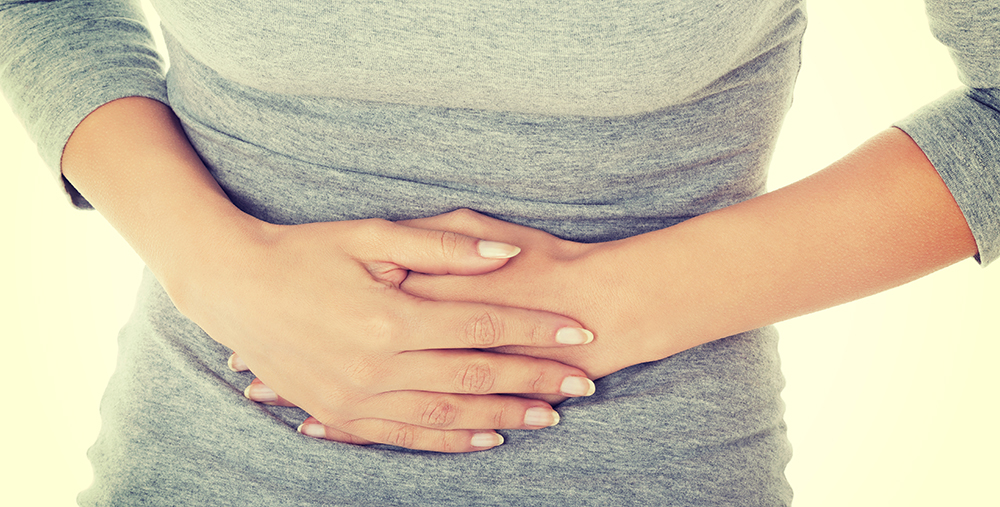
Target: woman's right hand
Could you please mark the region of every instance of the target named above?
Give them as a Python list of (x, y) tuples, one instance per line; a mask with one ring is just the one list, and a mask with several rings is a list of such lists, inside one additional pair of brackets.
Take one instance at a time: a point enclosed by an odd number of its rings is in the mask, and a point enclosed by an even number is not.
[(167, 289), (178, 308), (216, 340), (236, 351), (245, 363), (284, 403), (297, 405), (337, 433), (333, 439), (354, 443), (385, 443), (413, 449), (446, 452), (478, 451), (503, 443), (493, 429), (537, 429), (558, 423), (558, 415), (543, 401), (500, 394), (530, 393), (578, 396), (587, 392), (568, 392), (564, 386), (593, 386), (582, 370), (553, 361), (479, 350), (511, 345), (542, 347), (569, 346), (558, 341), (588, 341), (592, 337), (575, 320), (548, 313), (470, 303), (428, 301), (406, 294), (398, 288), (410, 270), (430, 274), (476, 275), (499, 269), (518, 249), (449, 232), (413, 228), (377, 219), (287, 226), (270, 225), (248, 217), (246, 223), (216, 245), (214, 255), (191, 267)]

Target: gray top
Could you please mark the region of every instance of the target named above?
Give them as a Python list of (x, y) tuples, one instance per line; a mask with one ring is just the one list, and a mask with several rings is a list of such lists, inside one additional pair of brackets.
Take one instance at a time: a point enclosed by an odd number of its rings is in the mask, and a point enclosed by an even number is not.
[[(90, 111), (109, 100), (134, 94), (170, 102), (200, 155), (238, 207), (274, 223), (425, 216), (465, 207), (581, 241), (610, 240), (656, 229), (764, 193), (766, 168), (795, 80), (805, 19), (800, 1), (564, 1), (512, 6), (507, 2), (333, 2), (329, 5), (159, 0), (172, 67), (165, 81), (136, 7), (116, 2), (3, 2), (0, 17), (2, 85), (54, 169), (71, 130)], [(635, 366), (599, 380), (597, 395), (560, 404), (562, 424), (542, 431), (506, 431), (507, 443), (491, 451), (461, 455), (410, 452), (384, 446), (361, 447), (311, 440), (294, 433), (302, 411), (249, 404), (240, 394), (251, 377), (225, 369), (226, 351), (178, 313), (148, 273), (134, 315), (120, 336), (120, 362), (102, 405), (103, 431), (91, 453), (96, 480), (80, 502), (162, 505), (491, 504), (783, 505), (792, 499), (782, 471), (791, 453), (784, 432), (775, 331), (769, 327), (707, 344), (660, 361)], [(998, 134), (1000, 14), (992, 1), (929, 0), (936, 34), (953, 47), (966, 83), (977, 88), (957, 91), (900, 123), (924, 148), (955, 194), (976, 234), (983, 263), (1000, 254), (1000, 171)], [(67, 188), (80, 207), (87, 202)]]
[[(691, 1), (565, 1), (512, 6), (510, 2), (477, 2), (473, 5), (453, 0), (400, 4), (393, 2), (332, 2), (328, 5), (287, 5), (281, 2), (155, 1), (167, 30), (196, 58), (224, 78), (268, 92), (393, 103), (557, 115), (615, 117), (653, 111), (692, 101), (728, 86), (724, 76), (797, 32), (781, 24), (799, 2), (748, 0), (710, 4)], [(56, 171), (64, 143), (79, 121), (103, 102), (129, 95), (147, 96), (167, 102), (160, 63), (134, 1), (124, 0), (33, 2), (1, 0), (0, 11), (0, 83), (15, 112), (22, 118), (48, 164)], [(926, 0), (933, 31), (950, 48), (966, 88), (958, 90), (897, 123), (918, 142), (952, 190), (972, 228), (984, 265), (1000, 255), (1000, 203), (991, 198), (1000, 191), (996, 154), (1000, 139), (997, 115), (1000, 103), (1000, 10), (994, 0)], [(79, 207), (87, 204), (71, 189), (67, 189)], [(741, 94), (728, 93), (727, 102)]]

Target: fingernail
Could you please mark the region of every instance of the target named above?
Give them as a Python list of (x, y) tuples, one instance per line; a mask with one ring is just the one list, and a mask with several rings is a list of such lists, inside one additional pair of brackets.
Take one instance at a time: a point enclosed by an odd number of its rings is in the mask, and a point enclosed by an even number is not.
[(553, 426), (559, 423), (560, 417), (557, 412), (548, 408), (538, 407), (527, 409), (524, 419), (524, 424), (527, 426), (548, 427)]
[(299, 433), (310, 437), (317, 438), (326, 438), (326, 432), (324, 426), (320, 424), (307, 424), (303, 423), (296, 429)]
[(560, 389), (561, 393), (568, 396), (590, 396), (596, 392), (596, 386), (591, 380), (585, 377), (566, 377), (562, 383)]
[(570, 328), (568, 327), (559, 329), (556, 334), (556, 341), (561, 344), (578, 345), (590, 343), (594, 338), (594, 334), (586, 329), (576, 328)]
[(521, 250), (520, 248), (509, 244), (491, 241), (479, 240), (477, 247), (479, 255), (484, 258), (495, 259), (507, 259), (516, 256)]
[(471, 440), (471, 444), (473, 447), (484, 448), (488, 448), (498, 446), (504, 444), (504, 439), (501, 434), (493, 433), (476, 433)]
[(245, 362), (236, 354), (231, 354), (227, 362), (228, 367), (235, 372), (241, 372), (246, 371), (249, 369)]
[(244, 390), (244, 395), (249, 399), (258, 402), (273, 402), (279, 400), (275, 392), (264, 384), (256, 383), (252, 383)]

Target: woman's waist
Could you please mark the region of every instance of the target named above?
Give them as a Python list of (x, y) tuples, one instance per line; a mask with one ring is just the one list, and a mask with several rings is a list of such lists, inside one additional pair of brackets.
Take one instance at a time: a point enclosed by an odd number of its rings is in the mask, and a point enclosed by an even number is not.
[(431, 216), (465, 207), (503, 220), (543, 230), (574, 241), (608, 241), (672, 226), (688, 218), (750, 198), (763, 191), (764, 174), (746, 174), (748, 166), (759, 165), (766, 155), (744, 153), (710, 167), (700, 164), (681, 171), (653, 160), (622, 162), (614, 170), (602, 171), (603, 160), (587, 167), (566, 161), (534, 163), (513, 153), (508, 158), (448, 153), (412, 154), (389, 143), (378, 153), (348, 155), (355, 161), (338, 160), (325, 163), (280, 153), (187, 123), (189, 137), (221, 186), (242, 210), (268, 222), (285, 224), (377, 218), (398, 220)]
[(425, 216), (464, 207), (526, 225), (563, 227), (568, 223), (585, 223), (588, 232), (548, 231), (556, 234), (595, 241), (641, 233), (753, 197), (764, 191), (766, 166), (783, 110), (781, 104), (738, 104), (710, 96), (699, 102), (643, 114), (617, 117), (546, 116), (519, 113), (379, 103), (334, 98), (272, 94), (227, 81), (183, 53), (172, 53), (172, 68), (168, 81), (171, 101), (197, 150), (231, 197), (247, 211), (271, 222), (288, 223), (376, 217), (395, 219)]
[[(780, 393), (783, 383), (778, 364), (776, 334), (772, 327), (705, 344), (660, 361), (633, 366), (598, 380), (598, 391), (591, 397), (574, 399), (560, 405), (561, 424), (538, 431), (505, 431), (507, 443), (491, 451), (465, 454), (441, 454), (410, 451), (384, 446), (357, 446), (307, 439), (292, 429), (307, 415), (298, 409), (258, 406), (241, 395), (253, 374), (233, 372), (224, 365), (229, 352), (177, 312), (167, 295), (147, 270), (140, 293), (138, 308), (121, 334), (118, 367), (104, 400), (102, 437), (92, 454), (98, 474), (97, 489), (110, 488), (155, 477), (182, 477), (207, 467), (217, 480), (250, 476), (269, 478), (261, 489), (287, 498), (290, 490), (326, 498), (315, 504), (365, 504), (364, 495), (393, 495), (380, 503), (402, 504), (402, 497), (383, 484), (422, 485), (404, 491), (425, 504), (448, 504), (442, 499), (453, 494), (472, 499), (482, 483), (496, 484), (499, 491), (538, 485), (529, 492), (511, 491), (511, 498), (545, 494), (546, 502), (558, 501), (561, 492), (547, 492), (551, 484), (571, 484), (591, 495), (619, 496), (633, 493), (638, 484), (658, 498), (639, 503), (663, 504), (677, 476), (721, 488), (748, 487), (757, 494), (764, 489), (785, 488), (781, 473), (789, 454), (782, 418)], [(589, 479), (599, 476), (609, 479), (598, 484)]]
[(470, 127), (468, 119), (477, 112), (439, 110), (418, 119), (395, 113), (396, 123), (388, 126), (362, 121), (312, 123), (303, 129), (322, 129), (325, 134), (276, 129), (247, 135), (221, 130), (188, 113), (181, 102), (178, 112), (196, 149), (230, 197), (248, 213), (274, 223), (298, 223), (379, 217), (393, 220), (429, 216), (465, 207), (508, 221), (539, 228), (565, 238), (580, 241), (605, 241), (668, 227), (685, 219), (759, 195), (765, 188), (769, 143), (708, 150), (659, 139), (658, 129), (632, 134), (624, 119), (614, 126), (570, 125), (576, 134), (566, 134), (567, 124), (545, 126), (490, 122), (491, 131)]
[[(624, 418), (635, 428), (650, 426), (672, 433), (677, 451), (696, 451), (698, 446), (708, 444), (718, 435), (711, 430), (734, 426), (767, 427), (780, 424), (783, 404), (779, 396), (785, 385), (780, 368), (777, 329), (769, 326), (703, 344), (661, 360), (634, 365), (596, 380), (597, 390), (592, 396), (568, 399), (557, 407), (560, 412), (580, 420), (614, 420)], [(120, 335), (121, 370), (131, 372), (116, 380), (127, 390), (132, 388), (173, 390), (176, 383), (185, 383), (193, 389), (163, 395), (186, 407), (185, 399), (216, 396), (223, 405), (235, 402), (234, 409), (253, 405), (241, 395), (254, 374), (230, 370), (226, 362), (231, 350), (212, 339), (196, 324), (181, 314), (148, 268), (140, 286), (136, 309)], [(308, 415), (297, 408), (257, 405), (272, 422), (282, 421), (293, 428)], [(513, 436), (544, 435), (535, 431), (510, 430)], [(172, 383), (165, 385), (150, 379), (169, 378)], [(158, 403), (157, 397), (148, 402)]]

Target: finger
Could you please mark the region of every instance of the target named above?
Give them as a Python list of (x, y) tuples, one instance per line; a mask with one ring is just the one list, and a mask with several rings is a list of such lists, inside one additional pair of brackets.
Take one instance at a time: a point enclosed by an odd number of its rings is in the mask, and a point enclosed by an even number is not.
[(326, 426), (318, 420), (313, 417), (308, 417), (296, 430), (302, 434), (310, 437), (358, 445), (368, 445), (377, 443), (331, 427)]
[[(384, 392), (393, 391), (416, 390), (443, 393), (474, 394), (513, 394), (517, 393), (556, 394), (572, 397), (591, 396), (597, 388), (582, 370), (559, 362), (527, 356), (466, 350), (448, 350), (444, 351), (421, 351), (399, 354), (381, 367), (387, 370), (379, 379), (378, 390)], [(388, 370), (395, 368), (400, 371), (397, 361), (406, 365), (406, 375), (391, 375)], [(489, 427), (500, 428), (494, 424)]]
[(449, 453), (471, 452), (485, 450), (501, 445), (504, 441), (503, 437), (494, 431), (488, 430), (435, 430), (393, 421), (377, 419), (365, 419), (354, 421), (349, 424), (349, 432), (326, 426), (311, 417), (299, 427), (299, 432), (312, 437), (358, 444), (380, 443), (415, 450)]
[(502, 267), (507, 260), (521, 252), (518, 247), (506, 243), (484, 240), (448, 231), (418, 228), (377, 220), (369, 232), (371, 240), (363, 244), (366, 251), (355, 252), (357, 258), (376, 264), (387, 263), (422, 273), (468, 275), (483, 274)]
[(297, 406), (278, 395), (275, 391), (265, 384), (259, 379), (255, 378), (247, 387), (244, 391), (244, 396), (252, 401), (268, 405), (291, 407)]
[(399, 350), (470, 348), (491, 348), (512, 345), (547, 347), (584, 345), (593, 341), (596, 336), (573, 319), (548, 312), (476, 303), (425, 300), (405, 294), (399, 294), (401, 300), (398, 306), (399, 318), (396, 323), (399, 328), (395, 335), (405, 342), (399, 344)]
[(399, 224), (417, 228), (444, 230), (455, 232), (473, 237), (488, 237), (495, 240), (506, 241), (505, 237), (515, 237), (515, 232), (524, 231), (524, 227), (490, 217), (468, 209), (459, 209), (450, 212), (430, 217), (408, 220), (397, 222)]
[(543, 401), (509, 396), (494, 395), (476, 396), (413, 391), (397, 391), (381, 394), (369, 399), (354, 412), (360, 419), (375, 418), (409, 424), (424, 428), (442, 430), (477, 430), (510, 429), (533, 430), (554, 426), (560, 422), (560, 415)]
[[(310, 437), (361, 445), (383, 443), (412, 449), (439, 452), (469, 452), (491, 448), (502, 444), (504, 439), (491, 428), (538, 429), (559, 424), (559, 414), (546, 404), (499, 396), (490, 397), (442, 395), (409, 391), (385, 394), (379, 397), (379, 404), (387, 408), (382, 419), (356, 419), (342, 425), (351, 432), (325, 425), (311, 416), (297, 430)], [(463, 427), (452, 431), (450, 427)], [(398, 407), (414, 407), (402, 410)]]
[[(535, 429), (553, 426), (559, 423), (559, 414), (543, 401), (510, 396), (478, 396), (400, 389), (368, 398), (364, 404), (352, 409), (352, 415), (358, 418), (381, 418), (436, 429)], [(243, 393), (247, 398), (260, 403), (290, 407), (296, 406), (277, 394), (260, 379), (254, 379)], [(560, 381), (559, 393), (568, 396), (589, 396), (595, 392), (594, 383), (585, 377), (571, 376)], [(475, 370), (470, 381), (469, 372), (463, 372), (455, 382), (457, 393), (467, 389), (478, 392), (484, 388), (483, 382), (496, 384), (492, 379), (484, 379), (481, 370)], [(525, 391), (546, 384), (541, 379), (521, 387), (516, 384), (512, 389)], [(427, 378), (413, 378), (404, 384), (422, 384)], [(428, 377), (433, 383), (439, 379), (435, 376)], [(519, 356), (508, 356), (515, 359)]]

